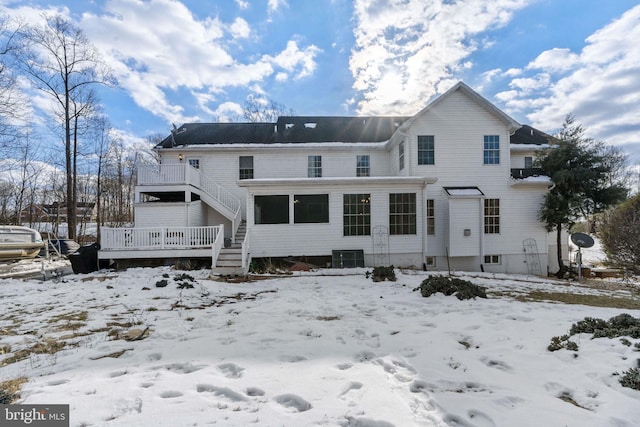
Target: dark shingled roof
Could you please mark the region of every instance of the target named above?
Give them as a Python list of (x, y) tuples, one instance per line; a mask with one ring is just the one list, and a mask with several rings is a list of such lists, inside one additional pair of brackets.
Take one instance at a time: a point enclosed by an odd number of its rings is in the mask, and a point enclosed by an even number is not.
[(170, 148), (174, 146), (179, 146), (203, 144), (251, 143), (264, 143), (273, 142), (275, 123), (185, 123), (174, 131), (155, 147), (160, 148)]
[[(279, 117), (277, 123), (186, 123), (172, 131), (156, 148), (169, 148), (177, 146), (208, 144), (237, 144), (258, 143), (262, 144), (279, 143), (311, 143), (334, 142), (356, 143), (363, 142), (381, 142), (389, 140), (398, 127), (411, 117), (342, 117), (286, 116)], [(555, 138), (525, 124), (510, 137), (511, 144), (552, 144)]]
[(285, 143), (304, 142), (346, 142), (350, 143), (365, 142), (380, 142), (389, 140), (393, 134), (403, 122), (409, 119), (408, 117), (298, 117), (279, 117), (277, 124), (277, 132), (276, 141)]
[(521, 128), (517, 129), (514, 133), (510, 138), (510, 144), (531, 144), (535, 145), (552, 144), (554, 143), (555, 138), (528, 125), (523, 125)]
[(326, 117), (292, 116), (290, 117), (280, 117), (276, 123), (187, 123), (174, 130), (171, 134), (158, 144), (156, 148), (170, 148), (176, 146), (206, 144), (277, 143), (345, 142), (349, 143), (366, 142), (380, 142), (388, 140), (402, 123), (410, 117)]

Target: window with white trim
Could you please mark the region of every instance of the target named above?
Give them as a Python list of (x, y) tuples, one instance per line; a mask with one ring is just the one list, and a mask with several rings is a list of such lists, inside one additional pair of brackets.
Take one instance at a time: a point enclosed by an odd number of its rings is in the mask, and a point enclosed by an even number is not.
[(529, 156), (525, 156), (527, 157), (524, 157), (524, 167), (527, 169), (529, 169), (533, 167), (533, 157)]
[(435, 156), (434, 135), (420, 135), (417, 137), (418, 141), (418, 165), (435, 165)]
[(315, 178), (322, 177), (322, 156), (318, 155), (312, 155), (308, 157), (308, 177)]
[(428, 235), (435, 235), (435, 204), (434, 199), (426, 199), (426, 229)]
[(485, 255), (484, 258), (484, 264), (501, 264), (501, 256), (499, 255)]
[(404, 154), (404, 141), (403, 141), (399, 143), (398, 150), (399, 170), (403, 170), (404, 168), (405, 157)]
[(485, 234), (496, 234), (500, 233), (500, 199), (484, 199), (484, 230)]
[(356, 168), (356, 177), (366, 177), (370, 176), (370, 155), (357, 155)]
[(370, 194), (343, 194), (343, 236), (369, 236), (371, 233), (371, 209), (370, 204), (371, 198)]
[(416, 193), (391, 193), (389, 196), (389, 211), (390, 215), (389, 220), (390, 235), (403, 235), (416, 234)]
[(500, 164), (500, 148), (499, 135), (484, 135), (484, 164), (487, 165), (496, 164)]
[(254, 179), (253, 156), (239, 156), (239, 180), (250, 179)]
[(199, 169), (200, 167), (200, 159), (196, 158), (191, 158), (187, 160), (189, 165), (190, 166), (196, 169)]

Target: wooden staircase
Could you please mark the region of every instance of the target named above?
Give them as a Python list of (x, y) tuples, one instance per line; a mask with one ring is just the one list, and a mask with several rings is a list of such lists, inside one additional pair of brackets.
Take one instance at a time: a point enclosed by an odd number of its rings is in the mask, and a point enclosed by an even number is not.
[(243, 220), (236, 232), (235, 241), (221, 249), (215, 268), (212, 269), (212, 273), (223, 275), (241, 275), (245, 274), (242, 264), (242, 242), (244, 241), (246, 233), (246, 224)]

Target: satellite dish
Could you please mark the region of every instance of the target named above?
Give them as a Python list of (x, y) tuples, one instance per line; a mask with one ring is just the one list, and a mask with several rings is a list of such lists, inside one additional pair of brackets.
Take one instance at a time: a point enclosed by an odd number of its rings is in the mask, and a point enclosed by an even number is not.
[(586, 234), (582, 233), (573, 233), (570, 238), (573, 243), (580, 248), (589, 248), (593, 246), (594, 245), (594, 241), (592, 237)]

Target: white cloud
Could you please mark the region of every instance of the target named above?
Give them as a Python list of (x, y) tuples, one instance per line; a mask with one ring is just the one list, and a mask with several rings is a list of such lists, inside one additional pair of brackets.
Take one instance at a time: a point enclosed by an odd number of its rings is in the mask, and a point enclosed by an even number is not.
[(505, 72), (505, 76), (509, 77), (513, 77), (521, 75), (523, 71), (521, 70), (523, 69), (515, 68), (510, 68)]
[[(281, 68), (296, 79), (310, 75), (316, 69), (315, 57), (320, 50), (314, 46), (302, 48), (294, 41), (290, 41), (282, 52), (272, 55), (264, 55), (253, 62), (244, 63), (235, 57), (238, 40), (249, 37), (251, 30), (247, 22), (241, 18), (237, 18), (229, 25), (216, 18), (197, 19), (181, 2), (174, 0), (156, 0), (147, 2), (124, 0), (107, 0), (104, 6), (105, 13), (100, 15), (87, 13), (83, 15), (81, 24), (92, 42), (104, 52), (107, 61), (118, 75), (120, 86), (126, 90), (139, 106), (170, 122), (180, 122), (198, 120), (198, 115), (185, 115), (184, 107), (170, 101), (175, 93), (184, 90), (198, 96), (195, 103), (191, 98), (179, 100), (180, 104), (191, 106), (197, 102), (205, 115), (212, 114), (203, 98), (207, 94), (217, 93), (231, 87), (247, 87), (263, 81)], [(233, 43), (224, 37), (227, 31), (236, 39)], [(274, 5), (279, 7), (285, 4), (281, 2)]]
[(568, 49), (554, 48), (542, 53), (533, 61), (527, 65), (527, 69), (543, 69), (547, 71), (565, 71), (570, 69), (579, 64), (579, 57)]
[[(356, 0), (354, 5), (356, 26), (354, 32), (356, 43), (350, 58), (350, 68), (355, 80), (352, 87), (361, 92), (362, 99), (358, 104), (358, 112), (362, 114), (413, 114), (425, 105), (426, 100), (435, 94), (441, 83), (455, 81), (456, 71), (469, 68), (473, 65), (467, 59), (471, 53), (480, 47), (471, 38), (488, 30), (506, 24), (514, 11), (525, 6), (526, 0), (500, 0), (489, 2), (482, 0), (469, 0), (456, 2), (412, 0)], [(487, 46), (492, 42), (485, 38), (480, 45)]]
[(247, 9), (249, 6), (249, 2), (244, 0), (235, 0), (236, 3), (240, 9)]
[(243, 116), (243, 108), (240, 104), (233, 102), (224, 102), (218, 106), (212, 115), (216, 122), (230, 122), (235, 120), (238, 118)]
[(234, 22), (230, 25), (230, 31), (234, 38), (249, 38), (251, 31), (249, 24), (244, 19), (240, 18), (236, 18)]
[(277, 11), (280, 7), (284, 7), (288, 6), (288, 4), (286, 0), (268, 0), (268, 9), (269, 13), (271, 13)]
[(320, 49), (313, 45), (311, 45), (301, 51), (295, 41), (289, 41), (287, 44), (286, 49), (274, 57), (266, 55), (264, 57), (266, 60), (275, 64), (289, 72), (293, 72), (299, 69), (296, 74), (296, 78), (302, 78), (311, 75), (315, 69), (316, 65), (315, 58)]
[[(528, 111), (527, 117), (534, 126), (547, 130), (559, 129), (567, 113), (573, 113), (578, 121), (584, 125), (590, 136), (615, 144), (637, 144), (640, 140), (640, 46), (637, 42), (640, 38), (640, 5), (624, 13), (621, 17), (602, 28), (587, 38), (585, 47), (577, 54), (566, 49), (553, 49), (542, 53), (527, 66), (528, 75), (513, 80), (510, 85), (515, 90), (498, 96), (510, 111)], [(636, 161), (640, 159), (638, 152)]]

